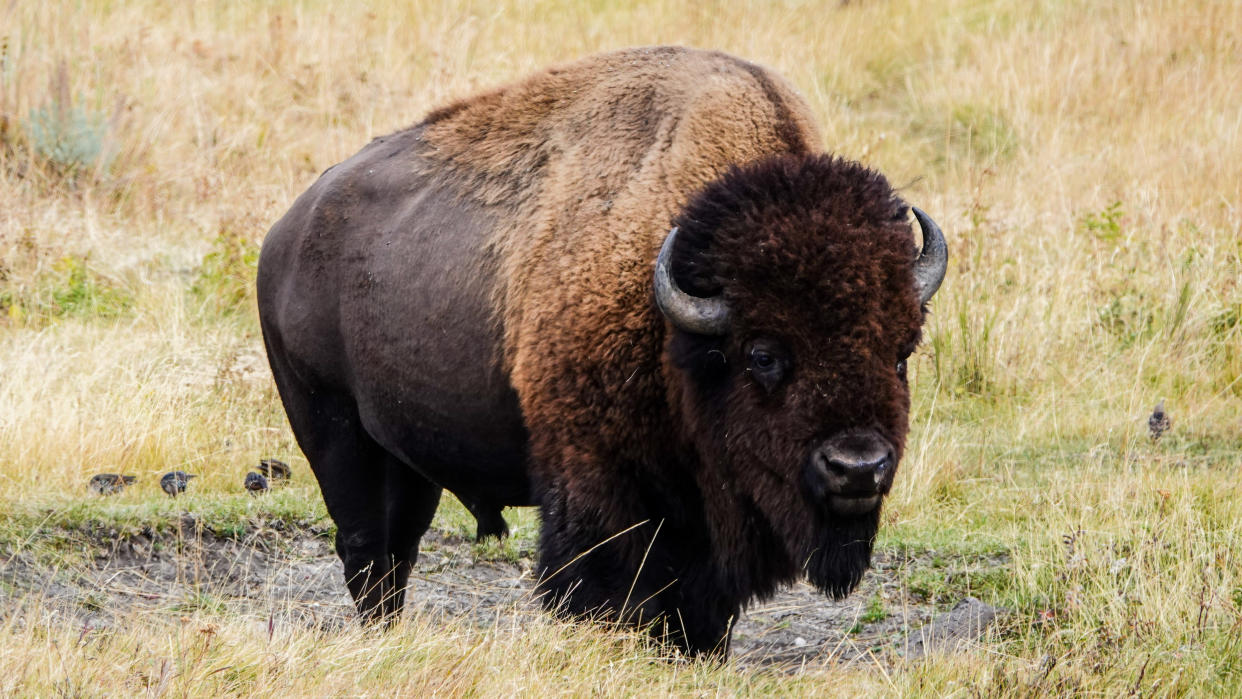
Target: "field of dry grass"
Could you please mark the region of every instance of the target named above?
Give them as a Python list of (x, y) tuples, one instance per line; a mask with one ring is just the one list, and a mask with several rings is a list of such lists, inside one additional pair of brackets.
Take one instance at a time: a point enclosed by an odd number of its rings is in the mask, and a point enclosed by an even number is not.
[[(916, 392), (910, 448), (885, 514), (879, 549), (923, 555), (1004, 555), (1003, 575), (945, 577), (934, 569), (905, 571), (901, 590), (946, 604), (971, 593), (1013, 612), (971, 651), (921, 662), (814, 663), (796, 672), (654, 660), (660, 653), (631, 637), (543, 622), (482, 629), (412, 617), (391, 635), (283, 627), (213, 609), (141, 613), (98, 634), (47, 610), (37, 597), (7, 594), (0, 630), (0, 688), (7, 695), (146, 693), (279, 695), (356, 693), (529, 694), (883, 693), (894, 694), (1234, 694), (1242, 680), (1242, 99), (1242, 4), (1226, 0), (1081, 1), (915, 0), (676, 2), (379, 0), (365, 7), (312, 0), (260, 3), (79, 0), (70, 4), (17, 1), (0, 6), (0, 569), (21, 554), (64, 566), (80, 564), (65, 532), (157, 526), (187, 510), (225, 530), (276, 520), (325, 523), (322, 504), (288, 430), (261, 353), (252, 288), (258, 245), (267, 229), (323, 169), (448, 100), (593, 51), (666, 42), (722, 49), (777, 69), (804, 93), (822, 123), (826, 149), (876, 166), (945, 228), (953, 258), (910, 375)], [(262, 455), (289, 459), (302, 478), (277, 498), (244, 499), (240, 476)], [(106, 501), (87, 495), (85, 479), (100, 470), (138, 474), (138, 487)], [(170, 502), (155, 484), (173, 466), (201, 474), (187, 497)], [(1147, 437), (1146, 415), (1164, 397), (1174, 426), (1158, 443)]]

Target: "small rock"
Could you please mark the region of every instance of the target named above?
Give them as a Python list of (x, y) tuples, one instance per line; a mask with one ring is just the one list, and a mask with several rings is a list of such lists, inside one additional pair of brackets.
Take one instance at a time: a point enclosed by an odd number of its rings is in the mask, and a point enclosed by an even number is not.
[(921, 628), (910, 633), (906, 640), (906, 658), (911, 659), (919, 659), (930, 653), (952, 653), (964, 648), (982, 636), (987, 629), (1003, 611), (972, 597), (968, 597), (958, 602), (952, 610), (940, 615)]
[(805, 638), (801, 637), (796, 637), (794, 640), (794, 645), (797, 647), (802, 647), (806, 646), (808, 642)]

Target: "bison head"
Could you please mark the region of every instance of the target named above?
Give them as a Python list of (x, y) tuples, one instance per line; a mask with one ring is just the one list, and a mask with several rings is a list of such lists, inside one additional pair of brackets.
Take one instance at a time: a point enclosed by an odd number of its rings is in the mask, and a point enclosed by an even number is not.
[(915, 208), (925, 241), (917, 252), (906, 207), (882, 176), (856, 163), (821, 155), (776, 157), (731, 171), (699, 192), (677, 218), (656, 263), (655, 300), (674, 329), (668, 347), (672, 368), (670, 396), (701, 465), (697, 474), (721, 572), (738, 596), (763, 595), (803, 571), (821, 590), (839, 597), (855, 588), (869, 562), (883, 497), (889, 492), (906, 442), (910, 399), (905, 363), (919, 341), (925, 306), (943, 279), (946, 262), (944, 237), (931, 219)]

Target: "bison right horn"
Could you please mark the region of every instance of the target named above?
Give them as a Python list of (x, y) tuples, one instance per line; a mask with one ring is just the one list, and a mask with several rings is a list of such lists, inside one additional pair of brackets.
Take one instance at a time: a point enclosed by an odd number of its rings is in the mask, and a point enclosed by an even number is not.
[(724, 299), (720, 296), (707, 298), (692, 296), (678, 287), (671, 273), (672, 253), (679, 228), (674, 227), (666, 237), (656, 262), (654, 281), (655, 300), (660, 309), (673, 325), (687, 332), (712, 336), (725, 335), (728, 329), (729, 310)]
[(916, 218), (923, 232), (923, 242), (921, 252), (914, 265), (915, 287), (922, 305), (927, 303), (940, 287), (946, 272), (947, 264), (947, 246), (942, 231), (930, 217), (917, 207), (911, 207)]

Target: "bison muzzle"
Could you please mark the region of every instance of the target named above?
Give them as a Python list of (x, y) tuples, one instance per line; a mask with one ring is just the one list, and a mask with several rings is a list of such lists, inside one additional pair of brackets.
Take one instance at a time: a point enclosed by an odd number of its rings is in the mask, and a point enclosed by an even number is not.
[(321, 176), (267, 235), (258, 267), (259, 312), (271, 368), (294, 433), (321, 487), (351, 593), (364, 620), (389, 621), (402, 609), (407, 578), (444, 488), (455, 494), (477, 518), (479, 537), (506, 534), (503, 506), (540, 507), (539, 588), (547, 605), (561, 613), (639, 624), (690, 652), (726, 652), (733, 619), (745, 604), (803, 576), (833, 597), (850, 593), (868, 566), (883, 499), (891, 488), (906, 442), (910, 399), (905, 363), (918, 344), (927, 304), (945, 275), (944, 235), (926, 214), (913, 208), (923, 239), (917, 249), (907, 207), (880, 173), (823, 153), (808, 106), (779, 76), (722, 53), (663, 47), (601, 54), (438, 109), (415, 126), (375, 140)]

